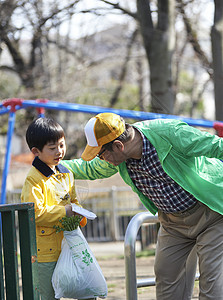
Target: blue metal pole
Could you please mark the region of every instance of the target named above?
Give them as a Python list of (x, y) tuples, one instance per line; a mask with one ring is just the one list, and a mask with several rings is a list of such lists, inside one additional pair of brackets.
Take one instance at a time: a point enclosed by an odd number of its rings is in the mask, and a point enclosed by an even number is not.
[(9, 167), (11, 155), (11, 142), (14, 129), (15, 119), (15, 113), (16, 112), (12, 111), (9, 113), (8, 126), (7, 139), (7, 143), (6, 150), (4, 167), (2, 177), (1, 197), (1, 202), (0, 204), (5, 204), (6, 200), (6, 184)]
[(40, 118), (44, 118), (45, 116), (45, 114), (43, 113), (41, 113), (37, 116)]
[(10, 109), (11, 108), (3, 108), (5, 107), (1, 108), (0, 106), (0, 115), (2, 115), (8, 113), (9, 113)]
[(187, 123), (192, 126), (197, 126), (213, 128), (214, 123), (215, 122), (201, 119), (184, 118), (186, 117), (172, 115), (152, 113), (148, 112), (136, 111), (119, 109), (115, 109), (103, 107), (72, 103), (64, 103), (52, 101), (51, 100), (47, 102), (43, 103), (39, 103), (33, 100), (24, 100), (22, 106), (24, 108), (30, 107), (34, 107), (38, 108), (41, 107), (47, 109), (61, 110), (86, 113), (95, 114), (107, 112), (115, 113), (125, 118), (131, 118), (139, 120), (155, 119), (159, 118), (172, 119), (178, 119)]

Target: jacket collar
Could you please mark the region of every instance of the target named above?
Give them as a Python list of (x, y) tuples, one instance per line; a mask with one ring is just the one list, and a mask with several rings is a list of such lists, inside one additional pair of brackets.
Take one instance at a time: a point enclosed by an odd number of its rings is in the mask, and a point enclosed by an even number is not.
[[(158, 133), (156, 131), (157, 125), (159, 121), (161, 124), (162, 125), (162, 120), (148, 120), (150, 121), (145, 121), (139, 122), (134, 124), (134, 128), (135, 127), (145, 135), (145, 136), (155, 148), (157, 152), (160, 162), (161, 160), (162, 165), (166, 157), (169, 153), (172, 147), (172, 144), (162, 136)], [(163, 124), (164, 127), (166, 125), (164, 124)]]
[[(34, 158), (32, 165), (46, 177), (49, 177), (53, 175), (54, 173), (54, 171), (46, 164), (37, 157)], [(57, 170), (61, 173), (69, 173), (69, 170), (61, 164), (58, 164), (56, 167)]]

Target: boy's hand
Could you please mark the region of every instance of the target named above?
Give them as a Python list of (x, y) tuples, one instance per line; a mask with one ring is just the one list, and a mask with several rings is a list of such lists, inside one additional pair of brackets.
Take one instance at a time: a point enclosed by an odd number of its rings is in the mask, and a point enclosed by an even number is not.
[(75, 214), (72, 210), (72, 205), (71, 204), (67, 204), (65, 205), (66, 215), (68, 217), (70, 217)]
[[(82, 215), (78, 214), (73, 211), (72, 210), (72, 205), (68, 204), (65, 205), (66, 215), (68, 217), (70, 217), (74, 215), (78, 215), (80, 216)], [(83, 217), (80, 223), (80, 226), (83, 227), (87, 224), (87, 221), (86, 217), (84, 217), (82, 216)]]

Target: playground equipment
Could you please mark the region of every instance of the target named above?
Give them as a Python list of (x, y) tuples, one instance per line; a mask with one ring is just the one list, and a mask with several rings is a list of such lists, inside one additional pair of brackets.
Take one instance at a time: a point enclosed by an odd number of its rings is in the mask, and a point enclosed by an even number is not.
[(142, 287), (148, 286), (155, 285), (155, 278), (141, 279), (142, 280), (136, 278), (136, 266), (135, 245), (137, 236), (140, 226), (144, 223), (158, 223), (158, 217), (146, 212), (142, 212), (144, 213), (139, 213), (134, 216), (131, 220), (128, 226), (126, 231), (124, 244), (125, 258), (125, 267), (126, 289), (126, 300), (137, 300), (137, 288)]
[[(124, 244), (125, 256), (125, 266), (126, 288), (126, 300), (137, 300), (138, 298), (137, 293), (137, 289), (143, 287), (155, 286), (155, 278), (137, 279), (136, 273), (136, 264), (135, 245), (138, 232), (143, 223), (153, 224), (159, 222), (157, 215), (153, 216), (150, 212), (142, 212), (137, 214), (133, 217), (129, 223), (126, 231)], [(194, 271), (195, 280), (199, 280), (199, 273), (195, 274), (195, 267), (197, 263), (197, 258), (196, 253), (193, 249), (187, 261), (187, 269), (193, 271), (189, 273), (192, 274)], [(190, 286), (191, 291), (193, 290), (193, 286)]]
[(125, 118), (129, 118), (138, 120), (155, 119), (160, 118), (179, 119), (193, 126), (197, 126), (209, 128), (213, 128), (217, 131), (219, 136), (223, 136), (223, 122), (210, 121), (206, 120), (198, 119), (185, 118), (180, 116), (161, 114), (147, 112), (126, 110), (107, 108), (98, 106), (84, 105), (73, 103), (68, 103), (56, 102), (51, 100), (45, 99), (27, 100), (16, 98), (11, 98), (3, 101), (0, 105), (0, 116), (7, 113), (9, 114), (6, 150), (4, 166), (2, 177), (1, 195), (1, 199), (0, 204), (5, 204), (6, 198), (6, 185), (7, 177), (9, 170), (10, 159), (11, 151), (11, 142), (14, 129), (15, 119), (15, 115), (17, 110), (24, 109), (32, 107), (37, 109), (39, 116), (44, 116), (45, 109), (62, 110), (67, 111), (88, 113), (91, 114), (96, 114), (104, 112), (109, 112), (118, 114)]

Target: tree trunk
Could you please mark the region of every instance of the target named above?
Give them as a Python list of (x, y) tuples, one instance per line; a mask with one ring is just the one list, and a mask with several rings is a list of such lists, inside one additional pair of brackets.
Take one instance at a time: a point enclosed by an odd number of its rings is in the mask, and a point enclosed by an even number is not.
[(151, 110), (155, 112), (164, 113), (173, 113), (175, 100), (175, 95), (173, 87), (172, 72), (172, 58), (175, 46), (175, 36), (174, 32), (175, 16), (175, 0), (158, 0), (158, 20), (156, 26), (153, 25), (149, 3), (147, 0), (137, 0), (137, 6), (138, 20), (140, 25), (140, 29), (142, 34), (147, 56), (149, 62), (150, 72), (151, 96)]
[(215, 0), (215, 5), (214, 24), (211, 31), (212, 51), (213, 60), (214, 82), (215, 103), (216, 117), (217, 120), (223, 121), (223, 102), (222, 98), (223, 92), (223, 4), (222, 0)]

